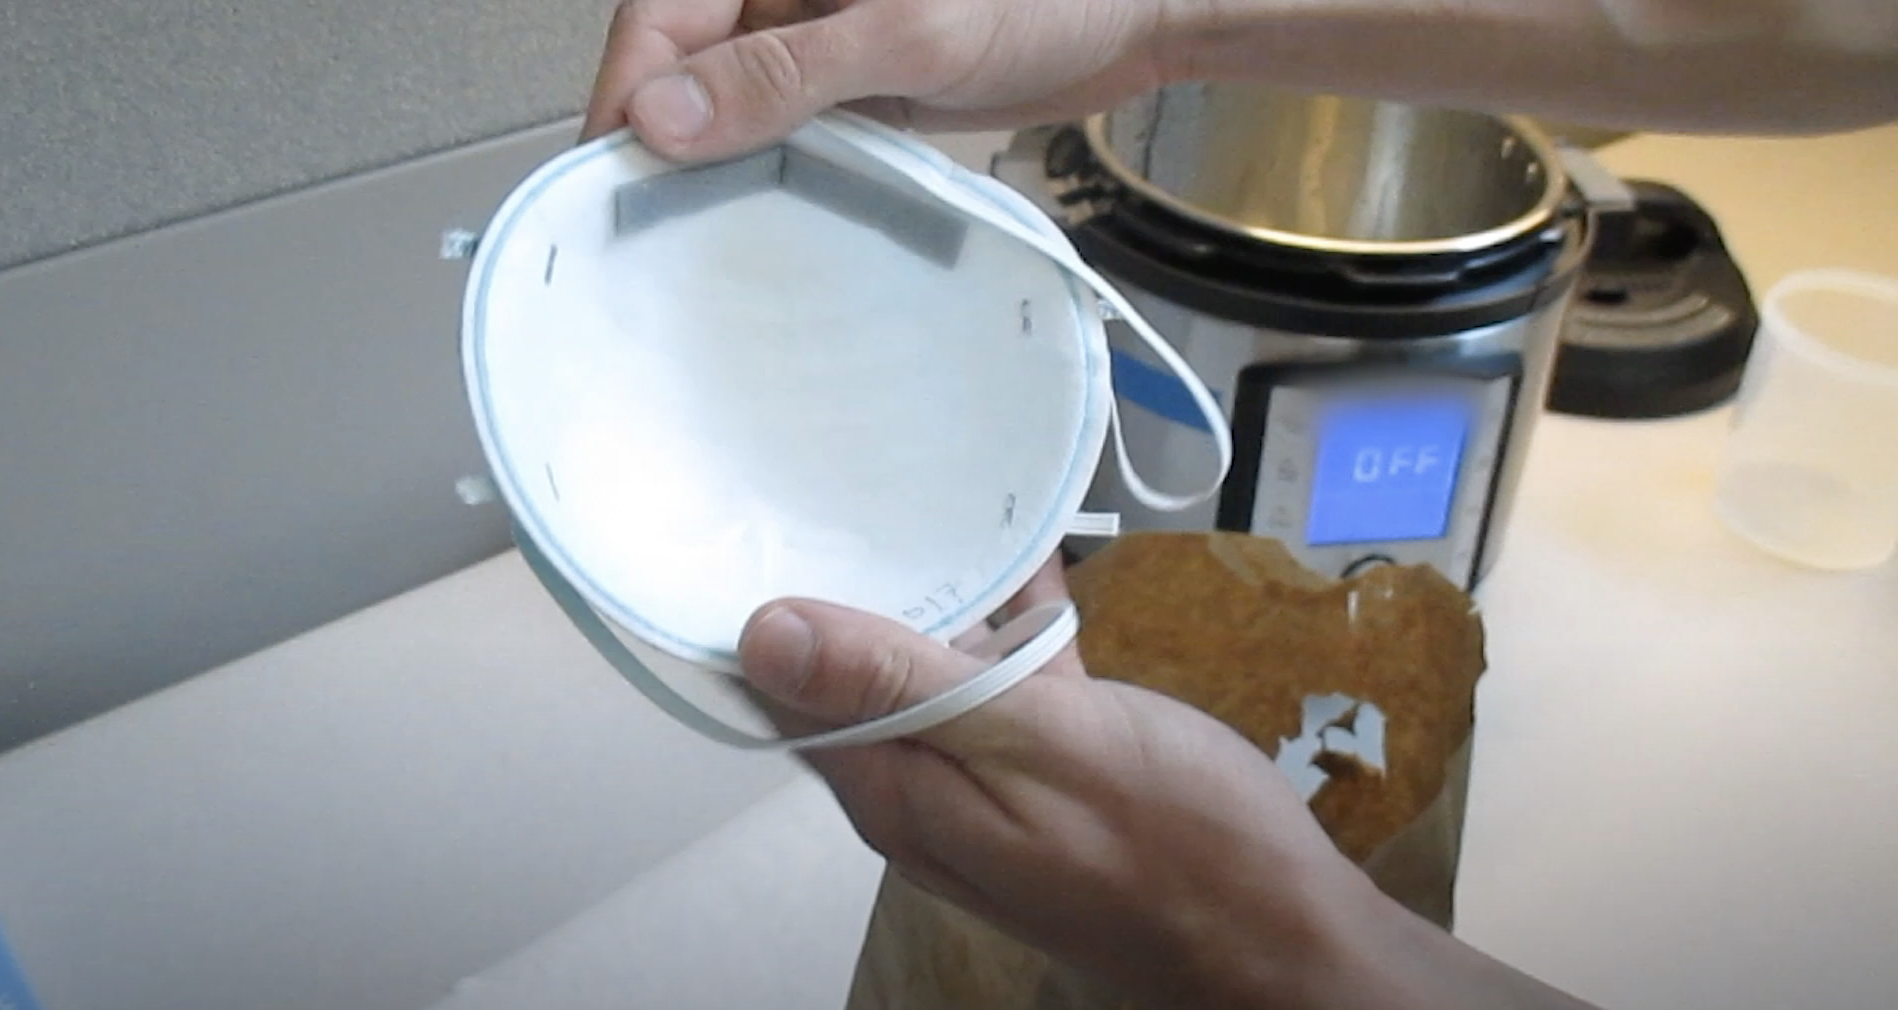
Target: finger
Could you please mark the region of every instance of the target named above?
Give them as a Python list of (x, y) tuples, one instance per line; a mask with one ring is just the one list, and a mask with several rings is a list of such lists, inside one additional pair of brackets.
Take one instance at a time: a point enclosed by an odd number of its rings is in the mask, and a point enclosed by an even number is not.
[(1001, 612), (1004, 619), (1010, 619), (1046, 603), (1065, 601), (1071, 598), (1066, 584), (1062, 558), (1057, 551), (1003, 607)]
[[(973, 893), (936, 861), (932, 839), (939, 835), (957, 837), (996, 835), (1016, 819), (1000, 805), (996, 794), (978, 782), (977, 769), (919, 740), (897, 740), (868, 745), (798, 751), (798, 756), (826, 781), (863, 841), (902, 870), (919, 872), (940, 887), (951, 887), (954, 900)], [(780, 730), (788, 736), (807, 735), (835, 725), (792, 708), (748, 683), (743, 689)], [(750, 636), (745, 654), (785, 647), (783, 642), (769, 641), (770, 630)]]
[(886, 858), (891, 868), (919, 888), (976, 915), (997, 921), (1003, 910), (968, 874), (995, 863), (1007, 864), (1010, 851), (1020, 849), (1025, 832), (1022, 820), (1000, 805), (994, 792), (979, 781), (977, 772), (919, 743), (899, 742), (810, 754), (809, 760), (827, 782), (863, 843)]
[(847, 5), (847, 0), (747, 0), (739, 20), (740, 27), (747, 31), (768, 30), (836, 13)]
[(733, 156), (781, 139), (808, 119), (833, 106), (877, 93), (905, 93), (922, 65), (905, 56), (914, 35), (895, 18), (906, 8), (876, 0), (863, 0), (827, 17), (741, 35), (688, 57), (679, 67), (638, 87), (629, 104), (626, 117), (645, 143), (672, 159), (695, 161)]
[[(992, 791), (977, 783), (977, 769), (918, 740), (896, 740), (871, 745), (803, 750), (796, 754), (826, 781), (864, 842), (897, 865), (910, 868), (935, 862), (929, 840), (939, 834), (957, 838), (969, 835), (973, 823), (977, 834), (994, 833), (1013, 819)], [(747, 684), (743, 690), (785, 736), (801, 736), (832, 728), (831, 724), (788, 707)]]
[(1028, 583), (1007, 601), (981, 625), (951, 640), (951, 645), (960, 651), (983, 655), (977, 647), (991, 638), (995, 630), (1008, 621), (1044, 603), (1060, 601), (1069, 598), (1063, 575), (1062, 555), (1057, 551), (1031, 578)]
[[(1046, 794), (1037, 779), (1100, 743), (1102, 724), (1090, 699), (1091, 683), (1033, 678), (988, 705), (910, 738), (871, 745), (805, 751), (804, 759), (826, 779), (863, 839), (901, 868), (942, 870), (991, 860), (1026, 843), (1036, 830), (1022, 797)], [(779, 601), (758, 611), (741, 638), (739, 656), (749, 682), (779, 705), (830, 724), (855, 723), (915, 704), (961, 682), (984, 665), (891, 621), (858, 611), (807, 601)], [(949, 887), (961, 902), (979, 901), (982, 889), (952, 873), (928, 873), (936, 887)]]
[(825, 779), (864, 843), (900, 867), (926, 866), (935, 862), (928, 839), (939, 830), (944, 817), (993, 825), (1005, 822), (1005, 817), (966, 767), (922, 743), (899, 741), (864, 747), (809, 752), (805, 759)]
[(958, 651), (973, 654), (974, 649), (993, 635), (994, 627), (991, 619), (983, 622), (971, 629), (950, 640), (950, 646)]
[[(1072, 602), (1065, 580), (1063, 559), (1057, 550), (1019, 591), (1007, 601), (991, 620), (997, 629), (1028, 612), (1049, 603)], [(1086, 676), (1077, 645), (1071, 641), (1040, 671), (1042, 676)], [(1002, 655), (994, 647), (999, 636), (986, 635), (960, 646), (962, 650), (992, 663), (1000, 659)]]
[(744, 0), (622, 0), (610, 23), (601, 63), (592, 88), (582, 130), (583, 141), (627, 125), (625, 107), (638, 85), (670, 68), (686, 56), (728, 38), (738, 24)]
[(1162, 82), (1152, 69), (1132, 61), (1117, 65), (1093, 77), (1064, 88), (1049, 96), (1018, 102), (1004, 102), (991, 107), (945, 105), (903, 97), (877, 96), (854, 101), (848, 107), (859, 113), (897, 127), (924, 132), (962, 132), (1015, 129), (1073, 121), (1117, 107), (1128, 100), (1153, 89)]
[[(981, 673), (987, 662), (941, 644), (894, 621), (860, 611), (811, 601), (793, 600), (769, 604), (753, 616), (740, 639), (739, 656), (747, 680), (764, 695), (788, 708), (833, 726), (853, 725), (905, 709), (941, 694)], [(1007, 694), (969, 713), (918, 734), (916, 738), (959, 758), (972, 755), (1008, 736)]]

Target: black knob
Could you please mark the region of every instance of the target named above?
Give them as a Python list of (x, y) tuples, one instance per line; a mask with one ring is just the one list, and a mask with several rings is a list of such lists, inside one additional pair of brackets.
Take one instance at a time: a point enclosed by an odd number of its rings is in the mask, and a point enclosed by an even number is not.
[(1366, 570), (1381, 565), (1393, 565), (1397, 563), (1395, 559), (1387, 555), (1381, 554), (1371, 554), (1356, 559), (1349, 563), (1341, 573), (1341, 578), (1352, 578)]

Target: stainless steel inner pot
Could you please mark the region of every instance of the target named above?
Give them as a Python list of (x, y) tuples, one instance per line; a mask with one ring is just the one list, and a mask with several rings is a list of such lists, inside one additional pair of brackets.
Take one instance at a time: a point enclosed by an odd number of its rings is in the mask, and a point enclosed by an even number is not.
[(1542, 132), (1525, 120), (1343, 97), (1316, 95), (1245, 83), (1188, 82), (1159, 89), (1085, 123), (1093, 153), (1118, 179), (1143, 197), (1206, 225), (1257, 240), (1320, 252), (1354, 255), (1430, 255), (1479, 251), (1528, 233), (1553, 216), (1567, 184), (1561, 161)]

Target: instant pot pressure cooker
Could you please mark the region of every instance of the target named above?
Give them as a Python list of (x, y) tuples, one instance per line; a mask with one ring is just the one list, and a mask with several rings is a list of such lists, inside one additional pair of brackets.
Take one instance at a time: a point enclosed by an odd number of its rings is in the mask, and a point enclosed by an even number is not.
[[(1429, 564), (1468, 589), (1493, 565), (1531, 432), (1542, 405), (1566, 308), (1587, 251), (1590, 215), (1551, 142), (1526, 121), (1240, 84), (1195, 82), (1166, 87), (1088, 121), (1022, 131), (994, 161), (993, 172), (1062, 222), (1077, 247), (1185, 357), (1220, 400), (1235, 440), (1236, 460), (1218, 498), (1177, 514), (1147, 510), (1112, 479), (1096, 482), (1086, 507), (1119, 513), (1125, 530), (1243, 530), (1279, 539), (1310, 568), (1341, 576), (1378, 563)], [(1217, 470), (1212, 442), (1183, 387), (1121, 328), (1110, 329), (1124, 430), (1133, 458), (1163, 489), (1199, 487)]]

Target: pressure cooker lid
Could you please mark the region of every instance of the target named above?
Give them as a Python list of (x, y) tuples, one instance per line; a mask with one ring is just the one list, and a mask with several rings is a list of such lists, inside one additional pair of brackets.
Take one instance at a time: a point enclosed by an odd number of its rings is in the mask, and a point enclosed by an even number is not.
[(1603, 215), (1603, 227), (1583, 269), (1579, 297), (1565, 319), (1546, 403), (1554, 412), (1611, 419), (1648, 419), (1686, 414), (1722, 404), (1739, 390), (1759, 321), (1748, 283), (1727, 249), (1714, 219), (1691, 197), (1670, 185), (1646, 180), (1626, 181), (1627, 204)]
[(1169, 210), (1235, 235), (1292, 248), (1357, 256), (1417, 256), (1482, 251), (1540, 228), (1554, 215), (1566, 188), (1566, 176), (1553, 147), (1534, 125), (1519, 119), (1343, 97), (1311, 95), (1256, 84), (1192, 82), (1156, 90), (1086, 122), (1085, 132), (1094, 156), (1126, 187)]

